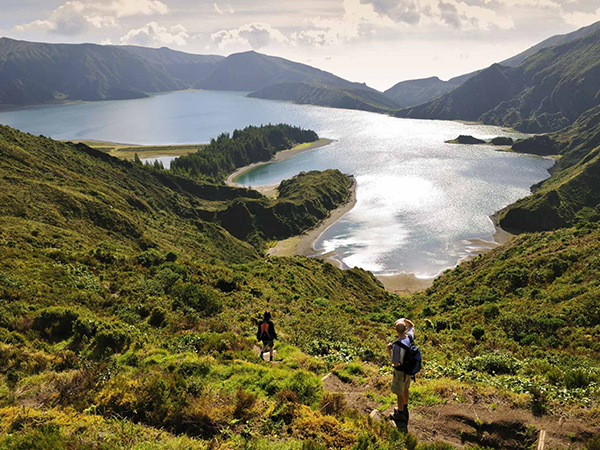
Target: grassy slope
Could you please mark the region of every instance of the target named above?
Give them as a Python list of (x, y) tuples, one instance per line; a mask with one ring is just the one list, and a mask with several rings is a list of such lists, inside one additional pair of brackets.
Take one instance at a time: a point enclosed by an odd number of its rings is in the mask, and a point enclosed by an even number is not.
[(539, 154), (545, 152), (560, 156), (553, 176), (536, 186), (535, 193), (505, 208), (499, 215), (500, 224), (507, 229), (531, 231), (553, 229), (574, 224), (579, 218), (592, 217), (599, 215), (600, 193), (600, 109), (596, 107), (583, 114), (572, 126), (548, 136), (530, 138), (513, 146), (514, 150)]
[[(44, 448), (59, 448), (57, 442), (88, 442), (100, 432), (108, 449), (120, 446), (125, 438), (111, 416), (134, 420), (139, 426), (123, 421), (138, 442), (167, 440), (171, 445), (202, 448), (201, 442), (172, 437), (168, 432), (230, 440), (225, 430), (259, 429), (266, 418), (270, 424), (289, 416), (291, 443), (305, 438), (302, 421), (314, 421), (314, 427), (338, 427), (342, 442), (352, 442), (359, 434), (309, 408), (286, 412), (294, 402), (317, 405), (323, 393), (315, 373), (322, 373), (328, 365), (288, 345), (280, 350), (287, 363), (276, 369), (257, 364), (251, 341), (256, 314), (268, 307), (276, 311), (282, 339), (306, 351), (325, 352), (333, 362), (356, 356), (374, 358), (379, 343), (365, 343), (355, 334), (354, 317), (366, 315), (370, 306), (391, 298), (371, 275), (361, 270), (341, 271), (319, 261), (302, 258), (262, 260), (250, 246), (232, 237), (215, 223), (198, 219), (195, 212), (229, 201), (230, 196), (244, 199), (255, 195), (251, 191), (200, 183), (121, 161), (84, 146), (61, 143), (1, 127), (0, 156), (2, 219), (0, 239), (0, 361), (0, 412), (3, 432), (20, 433), (2, 444), (16, 445), (23, 440), (49, 441)], [(282, 198), (291, 203), (302, 197), (303, 181), (309, 181), (313, 199), (318, 190), (318, 175), (313, 173), (282, 185)], [(307, 329), (305, 320), (322, 326)]]
[[(35, 137), (4, 127), (0, 129), (1, 206), (0, 261), (0, 412), (4, 448), (26, 448), (36, 441), (41, 449), (89, 446), (152, 448), (239, 448), (249, 443), (256, 448), (317, 448), (309, 439), (331, 448), (414, 448), (414, 437), (402, 437), (386, 423), (377, 424), (354, 412), (341, 397), (323, 392), (319, 377), (332, 369), (344, 381), (365, 390), (381, 409), (391, 404), (389, 376), (384, 345), (395, 317), (415, 317), (426, 364), (413, 395), (413, 405), (464, 404), (477, 398), (488, 404), (505, 403), (513, 408), (538, 408), (594, 421), (598, 410), (598, 366), (597, 255), (598, 229), (595, 223), (556, 232), (530, 235), (443, 275), (427, 293), (402, 300), (384, 291), (371, 274), (357, 269), (342, 271), (320, 261), (298, 257), (265, 259), (214, 223), (196, 218), (196, 212), (229, 204), (231, 195), (252, 203), (252, 192), (197, 182), (121, 161), (91, 149)], [(259, 363), (253, 350), (254, 318), (267, 307), (274, 311), (279, 330), (278, 365)], [(292, 202), (323, 195), (317, 174), (309, 173), (281, 185), (279, 197)], [(550, 331), (567, 323), (568, 339), (558, 339)], [(345, 179), (335, 172), (327, 173), (343, 185)]]

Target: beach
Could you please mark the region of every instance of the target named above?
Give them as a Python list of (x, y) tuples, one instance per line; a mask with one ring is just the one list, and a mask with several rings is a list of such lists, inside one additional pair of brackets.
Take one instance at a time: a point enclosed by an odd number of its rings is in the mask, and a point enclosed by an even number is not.
[(274, 247), (270, 248), (266, 253), (270, 256), (287, 256), (300, 255), (310, 257), (317, 257), (325, 260), (342, 269), (343, 264), (340, 260), (336, 258), (333, 252), (327, 253), (323, 253), (315, 248), (314, 245), (319, 238), (326, 230), (340, 219), (356, 205), (356, 190), (357, 184), (353, 177), (352, 179), (351, 194), (347, 202), (331, 212), (329, 216), (312, 229), (306, 231), (301, 235), (292, 237), (278, 242)]

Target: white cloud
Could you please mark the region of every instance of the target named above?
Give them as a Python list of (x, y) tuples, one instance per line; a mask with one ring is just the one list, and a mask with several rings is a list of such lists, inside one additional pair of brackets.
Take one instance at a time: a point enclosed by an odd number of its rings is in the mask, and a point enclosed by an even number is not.
[(79, 35), (94, 29), (117, 27), (119, 18), (140, 15), (165, 14), (169, 11), (167, 6), (159, 0), (112, 0), (108, 1), (88, 0), (67, 1), (53, 12), (46, 20), (36, 20), (25, 24), (14, 26), (13, 31), (20, 32), (42, 30), (64, 35)]
[(410, 24), (415, 24), (419, 23), (422, 13), (417, 2), (410, 0), (361, 0), (361, 4), (370, 4), (375, 12), (382, 16), (387, 16), (395, 22), (398, 23), (402, 22)]
[(600, 20), (600, 6), (595, 13), (577, 12), (567, 13), (564, 15), (566, 22), (580, 27), (586, 26), (590, 24)]
[(461, 19), (459, 15), (457, 7), (450, 2), (446, 3), (441, 0), (438, 2), (438, 7), (440, 11), (441, 18), (444, 23), (452, 28), (459, 29), (461, 28)]
[(218, 7), (220, 6), (216, 3), (214, 3), (214, 8), (216, 12), (222, 15), (227, 13), (232, 14), (236, 11), (228, 4), (226, 8)]
[(222, 49), (232, 45), (248, 45), (252, 48), (257, 50), (266, 46), (272, 43), (278, 43), (283, 44), (289, 42), (289, 39), (279, 30), (266, 23), (257, 22), (243, 25), (237, 29), (223, 30), (213, 33), (210, 37), (212, 44)]
[(101, 41), (101, 45), (112, 45), (112, 43), (110, 38), (107, 38)]
[(173, 45), (180, 46), (185, 46), (189, 37), (186, 28), (180, 24), (174, 26), (169, 29), (153, 21), (143, 27), (131, 30), (124, 36), (120, 39), (120, 43), (124, 45), (136, 45), (153, 47), (157, 47)]

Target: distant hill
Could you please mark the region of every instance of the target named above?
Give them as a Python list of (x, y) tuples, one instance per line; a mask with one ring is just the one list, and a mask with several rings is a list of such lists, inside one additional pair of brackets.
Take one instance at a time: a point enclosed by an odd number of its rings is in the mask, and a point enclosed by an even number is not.
[(204, 55), (192, 54), (174, 50), (164, 47), (157, 49), (135, 46), (119, 46), (115, 48), (124, 49), (129, 52), (140, 57), (149, 63), (163, 67), (171, 76), (178, 79), (187, 85), (191, 86), (201, 79), (207, 76), (217, 63), (226, 58), (220, 55)]
[(218, 56), (193, 55), (166, 49), (153, 49), (137, 47), (104, 46), (92, 44), (53, 44), (37, 43), (0, 38), (0, 105), (22, 105), (65, 100), (112, 100), (144, 97), (148, 93), (169, 91), (188, 88), (193, 83), (207, 74), (212, 66), (223, 58)]
[(315, 105), (346, 109), (364, 110), (374, 112), (387, 112), (397, 108), (397, 104), (380, 93), (375, 91), (358, 88), (349, 88), (317, 84), (301, 83), (278, 83), (259, 90), (250, 94), (249, 97), (253, 97), (267, 99), (291, 101), (300, 104), (311, 104)]
[(495, 64), (479, 73), (451, 92), (417, 107), (402, 109), (395, 114), (400, 117), (471, 120), (495, 125), (510, 126), (525, 132), (541, 132), (558, 130), (572, 123), (584, 112), (600, 103), (600, 29), (575, 41), (541, 50), (514, 68)]
[(255, 91), (248, 96), (257, 98), (292, 101), (296, 103), (381, 112), (397, 109), (399, 105), (394, 101), (385, 97), (382, 93), (362, 83), (355, 83), (316, 68), (284, 59), (250, 51), (230, 55), (216, 65), (211, 73), (204, 79), (195, 84), (196, 88), (215, 90)]
[(440, 96), (454, 89), (476, 74), (476, 72), (453, 78), (447, 81), (443, 81), (436, 76), (428, 78), (403, 81), (398, 83), (384, 92), (383, 94), (397, 103), (402, 107), (409, 107), (422, 104), (432, 99)]
[[(455, 77), (447, 81), (443, 81), (436, 77), (403, 81), (384, 91), (384, 95), (390, 98), (396, 102), (402, 107), (410, 107), (422, 104), (451, 91), (461, 85), (481, 71), (470, 72), (470, 73)], [(542, 49), (570, 42), (585, 36), (590, 33), (600, 30), (600, 21), (589, 26), (581, 28), (573, 32), (562, 35), (553, 36), (508, 59), (499, 62), (501, 66), (515, 67), (522, 63), (527, 58)]]
[(283, 83), (317, 83), (330, 86), (361, 88), (367, 90), (377, 92), (363, 84), (351, 82), (325, 71), (304, 64), (298, 63), (282, 58), (261, 54), (254, 51), (249, 51), (230, 55), (218, 63), (210, 74), (204, 79), (196, 83), (195, 87), (200, 89), (219, 90), (256, 91), (274, 84)]
[(253, 51), (233, 54), (227, 57), (215, 55), (198, 55), (175, 51), (165, 47), (158, 49), (133, 46), (103, 46), (92, 44), (49, 44), (28, 42), (2, 38), (0, 42), (0, 105), (14, 105), (18, 106), (68, 100), (110, 100), (140, 98), (150, 93), (171, 91), (193, 87), (200, 89), (217, 90), (258, 91), (251, 96), (327, 106), (382, 112), (397, 109), (399, 105), (365, 84), (351, 82), (325, 71), (281, 58), (261, 54)]

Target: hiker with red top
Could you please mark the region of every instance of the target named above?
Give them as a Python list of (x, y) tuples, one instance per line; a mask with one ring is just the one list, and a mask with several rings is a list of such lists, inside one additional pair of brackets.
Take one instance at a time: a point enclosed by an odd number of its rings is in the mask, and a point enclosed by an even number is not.
[(421, 369), (421, 355), (419, 350), (414, 343), (414, 326), (413, 322), (405, 318), (395, 321), (395, 328), (398, 338), (395, 342), (387, 344), (388, 352), (392, 363), (394, 367), (393, 376), (391, 387), (392, 392), (397, 395), (397, 406), (392, 417), (394, 420), (408, 424), (409, 416), (408, 408), (409, 390), (410, 384), (415, 375)]
[(256, 336), (258, 341), (262, 341), (263, 346), (262, 347), (260, 357), (264, 359), (263, 355), (267, 348), (269, 348), (270, 357), (270, 361), (273, 361), (274, 340), (277, 339), (277, 335), (275, 331), (275, 327), (271, 319), (271, 314), (269, 311), (265, 311), (262, 321), (258, 325), (257, 335)]

